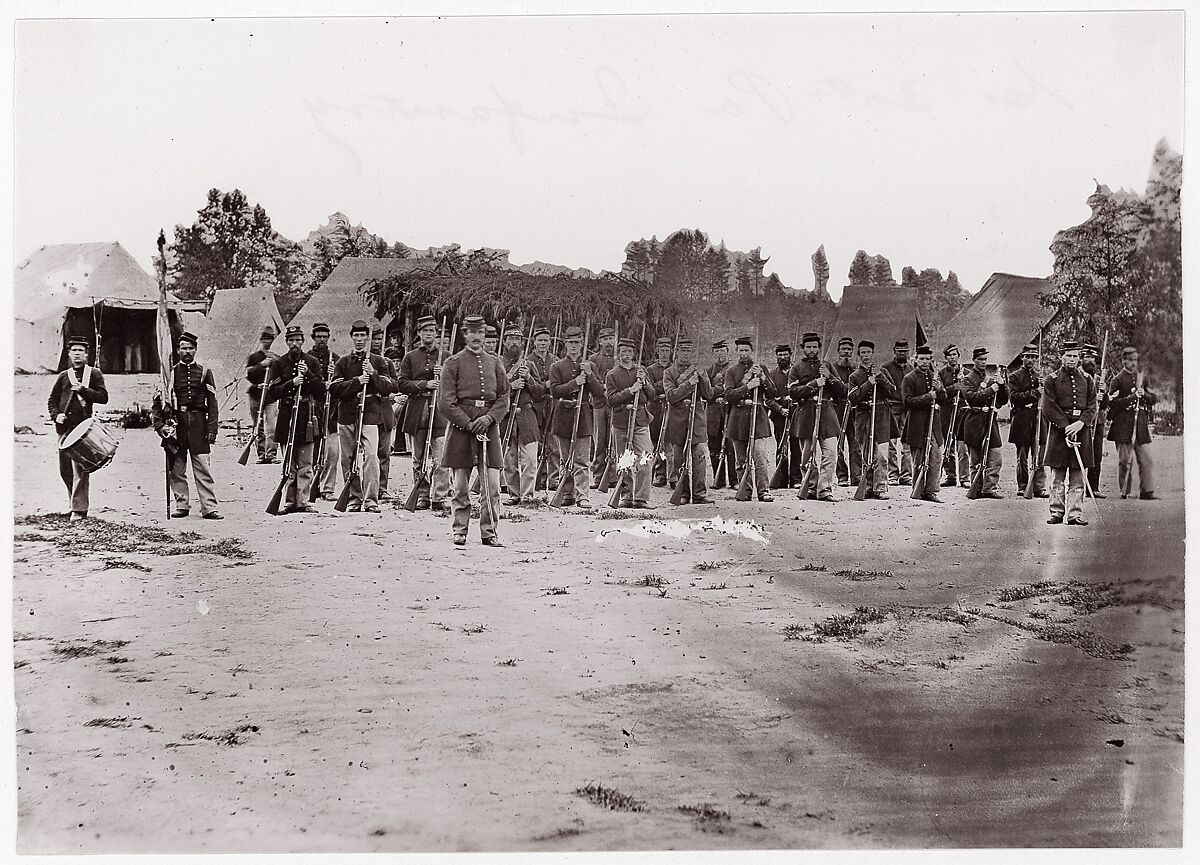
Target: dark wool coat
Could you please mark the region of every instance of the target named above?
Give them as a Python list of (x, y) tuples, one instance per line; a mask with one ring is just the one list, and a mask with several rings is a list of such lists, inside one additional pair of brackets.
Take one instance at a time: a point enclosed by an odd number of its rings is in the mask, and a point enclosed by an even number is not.
[(70, 369), (64, 371), (58, 375), (49, 395), (47, 407), (50, 418), (54, 419), (61, 413), (66, 415), (64, 424), (55, 423), (56, 432), (61, 436), (71, 431), (84, 420), (92, 416), (92, 404), (107, 404), (109, 397), (103, 376), (99, 369), (85, 365), (76, 377), (82, 383), (86, 379), (88, 386), (82, 388), (76, 393), (71, 390)]
[(843, 383), (844, 387), (842, 395), (833, 400), (833, 406), (840, 423), (845, 419), (850, 422), (846, 410), (849, 405), (847, 397), (849, 387), (848, 382), (856, 367), (853, 362), (845, 363), (840, 359), (828, 365)]
[[(711, 399), (714, 391), (706, 371), (690, 364), (686, 369), (676, 362), (664, 372), (664, 384), (667, 400), (671, 408), (666, 430), (666, 441), (671, 444), (683, 446), (686, 442), (689, 418), (692, 423), (692, 444), (706, 443), (708, 434), (707, 415), (707, 401)], [(696, 381), (681, 386), (680, 382), (693, 367), (698, 370)]]
[(1036, 426), (1039, 413), (1040, 393), (1041, 386), (1034, 371), (1021, 366), (1009, 376), (1010, 401), (1012, 406), (1010, 418), (1009, 443), (1022, 447), (1035, 445), (1037, 435)]
[(538, 378), (536, 367), (531, 364), (527, 367), (528, 374), (524, 386), (518, 389), (512, 387), (512, 379), (515, 378), (514, 368), (520, 365), (521, 357), (512, 358), (500, 357), (509, 379), (510, 411), (501, 423), (501, 436), (507, 435), (511, 425), (513, 431), (509, 438), (509, 444), (515, 441), (521, 446), (540, 441), (540, 432), (536, 407), (537, 402), (548, 393), (546, 383)]
[[(755, 412), (754, 439), (771, 438), (775, 437), (769, 420), (766, 403), (776, 396), (769, 378), (764, 377), (757, 391), (757, 395), (745, 386), (753, 363), (740, 361), (729, 366), (724, 372), (724, 394), (730, 405), (728, 438), (732, 441), (748, 441), (750, 437), (751, 413)], [(755, 398), (757, 398), (757, 410), (753, 408)]]
[[(961, 397), (961, 376), (964, 371), (962, 366), (955, 368), (945, 365), (937, 371), (938, 378), (946, 392), (948, 400), (946, 410), (941, 413), (940, 423), (944, 439), (949, 437), (952, 419), (955, 426), (955, 437), (957, 441), (962, 441), (962, 432), (966, 414), (966, 403)], [(957, 411), (954, 409), (957, 398)]]
[(713, 396), (707, 406), (706, 423), (709, 436), (715, 438), (724, 435), (724, 425), (728, 416), (727, 404), (716, 402), (725, 398), (725, 375), (731, 364), (727, 361), (723, 363), (713, 363), (705, 370), (713, 389)]
[(801, 358), (791, 369), (788, 379), (788, 390), (796, 406), (791, 423), (791, 434), (803, 441), (811, 439), (816, 415), (817, 398), (819, 389), (813, 382), (822, 375), (827, 378), (822, 393), (821, 412), (818, 436), (821, 440), (841, 435), (840, 420), (835, 407), (835, 400), (845, 397), (847, 392), (846, 384), (835, 374), (823, 367), (819, 359)]
[[(273, 361), (276, 356), (260, 350), (248, 355), (244, 366), (249, 370), (245, 376), (248, 382), (247, 392), (249, 397), (249, 401), (257, 406), (260, 400), (262, 390), (269, 368), (269, 363), (265, 366), (258, 366), (265, 361)], [(271, 400), (269, 393), (266, 397), (268, 404)]]
[(792, 417), (793, 400), (789, 391), (788, 381), (791, 370), (791, 364), (781, 368), (777, 363), (775, 367), (766, 367), (766, 377), (770, 382), (774, 396), (765, 400), (773, 421), (785, 417)]
[(848, 401), (854, 408), (854, 428), (856, 441), (865, 443), (871, 434), (870, 427), (872, 411), (872, 399), (876, 401), (873, 441), (876, 444), (889, 441), (898, 430), (894, 421), (887, 400), (898, 392), (889, 378), (885, 375), (881, 375), (877, 384), (869, 382), (870, 372), (861, 366), (852, 373), (849, 380)]
[(337, 415), (336, 406), (330, 405), (330, 398), (328, 387), (333, 375), (333, 370), (339, 356), (331, 351), (327, 345), (322, 349), (313, 348), (307, 353), (317, 360), (321, 378), (326, 384), (325, 394), (315, 403), (314, 412), (318, 419), (326, 417), (325, 431), (328, 434), (337, 432)]
[(535, 398), (533, 403), (539, 431), (544, 431), (551, 417), (553, 400), (549, 385), (551, 368), (558, 359), (548, 350), (544, 359), (531, 352), (528, 356), (528, 362), (531, 370), (542, 385), (541, 395)]
[(1136, 411), (1139, 401), (1134, 392), (1137, 385), (1137, 374), (1123, 370), (1110, 381), (1108, 389), (1110, 426), (1107, 440), (1121, 444), (1133, 443), (1134, 414), (1137, 413), (1137, 435), (1136, 444), (1148, 444), (1151, 440), (1149, 425), (1153, 407), (1157, 398), (1149, 389), (1143, 388), (1145, 392), (1140, 401), (1140, 411)]
[[(1008, 391), (1003, 381), (998, 381), (999, 389), (994, 393), (990, 386), (983, 386), (986, 375), (972, 366), (964, 376), (960, 388), (962, 399), (969, 405), (963, 424), (963, 441), (971, 448), (982, 451), (986, 438), (989, 450), (1003, 447), (1003, 442), (993, 405), (997, 410), (1008, 402)], [(960, 413), (964, 409), (960, 402)]]
[(445, 434), (446, 420), (436, 409), (437, 390), (429, 391), (425, 385), (434, 378), (434, 368), (442, 354), (436, 346), (428, 350), (419, 346), (405, 354), (401, 360), (397, 374), (397, 390), (409, 397), (404, 413), (401, 431), (414, 436), (420, 430), (429, 431), (430, 409), (434, 410), (434, 438), (440, 437)]
[(881, 367), (890, 377), (896, 388), (896, 397), (887, 401), (895, 414), (903, 416), (903, 401), (901, 395), (902, 382), (905, 376), (915, 368), (913, 363), (910, 359), (902, 365), (894, 358)]
[[(935, 404), (938, 408), (933, 422), (932, 433), (934, 441), (941, 446), (945, 441), (942, 425), (937, 418), (947, 410), (947, 393), (940, 379), (931, 368), (924, 372), (915, 368), (904, 377), (901, 383), (902, 402), (907, 413), (904, 438), (914, 454), (925, 451), (926, 443), (926, 434), (929, 428), (930, 414)], [(930, 397), (930, 391), (934, 391), (934, 396)]]
[[(612, 409), (612, 424), (614, 429), (627, 430), (633, 401), (635, 395), (630, 389), (637, 379), (637, 364), (628, 369), (616, 365), (608, 372), (605, 382), (605, 397), (607, 405)], [(643, 388), (638, 394), (638, 403), (634, 420), (634, 429), (648, 428), (650, 419), (645, 400), (653, 394), (652, 387)]]
[(443, 468), (468, 468), (479, 465), (480, 444), (475, 435), (467, 430), (467, 424), (486, 413), (494, 419), (487, 431), (486, 460), (488, 467), (500, 469), (504, 464), (500, 441), (500, 422), (507, 413), (510, 405), (509, 383), (505, 369), (497, 356), (484, 352), (476, 354), (466, 348), (446, 359), (443, 369), (438, 394), (438, 409), (449, 421), (442, 463)]
[[(175, 408), (176, 440), (180, 446), (193, 455), (204, 455), (210, 452), (209, 438), (216, 435), (218, 428), (218, 404), (214, 379), (212, 371), (197, 363), (187, 364), (175, 363), (171, 373), (171, 384)], [(154, 424), (156, 431), (161, 430), (168, 417), (168, 412), (160, 405), (156, 405)]]
[(661, 424), (667, 409), (667, 402), (665, 398), (664, 377), (667, 366), (656, 360), (646, 367), (646, 374), (651, 384), (643, 398), (647, 400), (647, 408), (655, 424)]
[(366, 366), (370, 375), (366, 388), (366, 399), (363, 414), (363, 425), (380, 425), (383, 410), (391, 411), (390, 401), (385, 408), (384, 399), (394, 391), (395, 382), (390, 373), (390, 362), (380, 355), (370, 354), (367, 359), (352, 353), (340, 358), (335, 365), (334, 379), (328, 389), (337, 402), (338, 424), (353, 426), (357, 424), (360, 397), (363, 389), (357, 378)]
[[(594, 424), (592, 410), (593, 404), (603, 404), (604, 384), (594, 372), (587, 376), (584, 385), (578, 385), (575, 381), (582, 371), (582, 357), (578, 360), (564, 358), (553, 363), (550, 368), (549, 390), (557, 400), (553, 420), (553, 434), (570, 440), (573, 434), (572, 425), (578, 412), (578, 424), (575, 434), (577, 439), (592, 436)], [(582, 390), (582, 404), (578, 403)]]
[(292, 381), (301, 365), (305, 370), (305, 380), (301, 387), (301, 396), (297, 418), (297, 432), (295, 443), (302, 444), (315, 441), (314, 433), (319, 420), (315, 414), (315, 400), (325, 398), (326, 384), (322, 377), (318, 360), (309, 354), (301, 352), (297, 358), (293, 358), (290, 351), (273, 362), (270, 368), (270, 379), (272, 383), (269, 388), (268, 399), (279, 403), (276, 428), (274, 432), (274, 440), (279, 443), (286, 443), (289, 436), (296, 389)]
[(1049, 424), (1044, 464), (1053, 467), (1061, 468), (1077, 465), (1074, 454), (1067, 444), (1065, 436), (1065, 427), (1075, 421), (1082, 421), (1086, 427), (1075, 435), (1085, 468), (1094, 465), (1093, 436), (1088, 434), (1087, 426), (1094, 421), (1098, 407), (1096, 384), (1092, 378), (1077, 368), (1073, 371), (1061, 368), (1044, 380), (1040, 406)]

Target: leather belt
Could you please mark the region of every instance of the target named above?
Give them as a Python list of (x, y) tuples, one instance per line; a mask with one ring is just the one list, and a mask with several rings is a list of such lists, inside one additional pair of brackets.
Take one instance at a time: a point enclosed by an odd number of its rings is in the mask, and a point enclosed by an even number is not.
[(487, 407), (491, 401), (487, 400), (477, 399), (475, 400), (459, 400), (459, 405), (477, 407)]

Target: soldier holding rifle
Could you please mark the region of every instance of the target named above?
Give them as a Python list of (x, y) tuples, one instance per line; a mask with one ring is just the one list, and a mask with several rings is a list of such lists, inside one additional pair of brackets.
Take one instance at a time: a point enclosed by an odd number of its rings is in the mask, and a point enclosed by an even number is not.
[(911, 485), (913, 466), (911, 449), (903, 442), (904, 422), (904, 408), (900, 393), (901, 384), (904, 378), (913, 368), (909, 360), (909, 345), (907, 339), (899, 339), (894, 342), (894, 356), (892, 360), (883, 365), (883, 369), (889, 376), (896, 389), (896, 396), (887, 402), (893, 418), (892, 438), (889, 443), (888, 462), (889, 484)]
[(729, 412), (725, 394), (725, 374), (730, 364), (727, 342), (722, 339), (712, 343), (713, 363), (707, 368), (706, 373), (713, 387), (713, 399), (707, 403), (706, 423), (710, 458), (713, 470), (712, 489), (720, 489), (726, 486), (736, 486), (731, 477), (736, 458), (732, 444), (727, 434), (727, 427)]
[(917, 348), (914, 369), (905, 376), (901, 383), (902, 400), (907, 413), (904, 439), (912, 454), (923, 454), (922, 464), (914, 467), (917, 481), (922, 481), (919, 487), (914, 487), (914, 498), (935, 503), (943, 502), (938, 496), (944, 438), (941, 424), (936, 415), (944, 411), (948, 400), (946, 390), (934, 372), (931, 346), (925, 345)]
[[(550, 351), (553, 339), (548, 328), (539, 326), (534, 330), (531, 352), (528, 357), (528, 363), (533, 376), (539, 381), (548, 385), (542, 391), (542, 395), (534, 400), (534, 410), (537, 420), (539, 443), (546, 443), (545, 452), (538, 455), (539, 474), (535, 481), (535, 490), (556, 486), (559, 475), (560, 465), (557, 448), (549, 446), (547, 435), (553, 407), (553, 400), (548, 384), (550, 377), (550, 369), (558, 359)], [(561, 325), (561, 313), (560, 320), (555, 329)]]
[(334, 485), (337, 477), (339, 457), (337, 413), (331, 402), (327, 387), (332, 380), (334, 367), (340, 357), (329, 348), (330, 327), (322, 321), (313, 325), (311, 332), (314, 344), (308, 353), (317, 360), (321, 379), (326, 383), (326, 390), (314, 405), (315, 416), (323, 423), (319, 433), (323, 439), (318, 448), (317, 474), (313, 480), (318, 495), (323, 499), (329, 500), (334, 498)]
[(869, 340), (860, 340), (857, 347), (859, 365), (848, 381), (848, 401), (855, 411), (855, 443), (861, 454), (863, 474), (860, 478), (860, 487), (867, 486), (864, 498), (887, 499), (887, 456), (893, 421), (886, 400), (898, 391), (887, 373), (873, 367), (874, 343)]
[[(1099, 483), (1102, 459), (1104, 454), (1105, 427), (1109, 405), (1108, 384), (1106, 380), (1107, 372), (1103, 366), (1103, 357), (1097, 362), (1097, 347), (1090, 343), (1083, 343), (1081, 347), (1081, 368), (1096, 382), (1098, 406), (1097, 415), (1088, 434), (1093, 439), (1092, 464), (1087, 473), (1088, 484), (1094, 498), (1107, 498), (1099, 490)], [(1104, 354), (1107, 350), (1107, 334), (1104, 341)]]
[[(801, 466), (813, 461), (816, 470), (815, 489), (817, 501), (834, 502), (832, 491), (836, 458), (836, 446), (841, 429), (832, 399), (846, 397), (847, 389), (843, 381), (822, 368), (820, 359), (821, 339), (817, 332), (806, 332), (802, 338), (802, 357), (790, 371), (788, 379), (789, 392), (796, 405), (791, 434), (802, 445)], [(819, 450), (819, 455), (813, 452), (814, 442)]]
[[(849, 336), (843, 336), (838, 343), (838, 357), (829, 367), (844, 385), (843, 395), (833, 399), (833, 408), (843, 429), (851, 422), (848, 400), (845, 395), (848, 391), (848, 380), (856, 368), (853, 360), (854, 342)], [(847, 442), (846, 447), (837, 453), (836, 472), (839, 485), (858, 485), (862, 468), (861, 461), (861, 453), (854, 445), (852, 436), (844, 436)]]
[[(268, 398), (278, 402), (278, 419), (273, 437), (277, 445), (291, 443), (290, 453), (284, 452), (290, 464), (282, 490), (282, 501), (287, 504), (279, 513), (310, 512), (309, 495), (312, 482), (313, 452), (318, 433), (315, 403), (326, 395), (326, 384), (317, 359), (303, 351), (304, 336), (301, 326), (289, 326), (284, 337), (289, 351), (271, 363), (268, 379), (271, 383)], [(292, 429), (293, 415), (296, 423)]]
[[(1072, 339), (1062, 342), (1060, 349), (1062, 363), (1059, 369), (1045, 379), (1040, 407), (1049, 425), (1045, 461), (1052, 471), (1049, 524), (1062, 524), (1065, 516), (1068, 525), (1088, 525), (1082, 515), (1082, 501), (1084, 494), (1085, 472), (1092, 460), (1092, 442), (1086, 431), (1095, 418), (1097, 408), (1096, 383), (1079, 368), (1080, 354), (1078, 343)], [(1064, 497), (1064, 480), (1068, 479), (1068, 488)]]
[[(402, 358), (397, 379), (398, 389), (409, 397), (403, 419), (402, 434), (412, 435), (413, 482), (417, 489), (416, 509), (431, 509), (436, 512), (442, 512), (449, 497), (449, 473), (441, 464), (447, 427), (445, 418), (436, 408), (438, 381), (445, 355), (437, 345), (437, 322), (432, 315), (424, 315), (417, 320), (417, 333), (420, 343)], [(432, 477), (427, 476), (424, 467), (428, 462), (426, 451), (431, 448), (433, 468)], [(430, 416), (433, 412), (433, 439), (429, 441)]]
[(465, 545), (471, 516), (470, 483), (472, 469), (478, 466), (481, 474), (481, 492), (480, 532), (483, 546), (504, 547), (496, 532), (499, 515), (500, 470), (503, 464), (499, 432), (500, 421), (508, 412), (510, 399), (508, 378), (500, 359), (484, 350), (485, 323), (481, 315), (468, 315), (463, 322), (465, 348), (447, 359), (443, 366), (438, 393), (438, 408), (449, 424), (441, 466), (451, 469), (453, 493), (451, 502), (453, 543), (457, 546)]
[(533, 501), (537, 475), (540, 434), (536, 405), (546, 393), (545, 381), (539, 378), (536, 368), (530, 365), (528, 358), (533, 336), (532, 332), (522, 348), (522, 332), (514, 325), (506, 329), (505, 345), (501, 360), (508, 373), (511, 411), (501, 424), (505, 463), (504, 471), (508, 496), (504, 505), (528, 504)]
[[(396, 416), (393, 396), (389, 395), (380, 406), (378, 429), (379, 495), (382, 500), (390, 498), (389, 489), (391, 457), (396, 426)], [(384, 353), (384, 329), (378, 324), (372, 327), (370, 346), (370, 353), (373, 358), (378, 358), (383, 361), (387, 377), (394, 382), (396, 378), (396, 366)]]
[[(591, 467), (593, 487), (599, 484), (602, 471), (606, 468), (610, 446), (609, 437), (612, 415), (611, 410), (605, 400), (598, 400), (593, 403), (594, 456)], [(615, 333), (613, 328), (603, 327), (598, 332), (598, 350), (587, 359), (593, 366), (598, 379), (604, 382), (615, 363)]]
[[(656, 360), (645, 368), (651, 386), (646, 393), (647, 407), (651, 417), (650, 430), (653, 452), (656, 456), (664, 450), (659, 446), (668, 405), (665, 397), (664, 378), (665, 371), (672, 362), (673, 342), (670, 337), (659, 337), (655, 343)], [(664, 487), (667, 483), (667, 460), (656, 458), (652, 470), (652, 487)]]
[[(382, 356), (368, 354), (370, 328), (362, 319), (354, 321), (350, 329), (353, 351), (337, 361), (330, 389), (332, 397), (337, 399), (339, 443), (343, 474), (350, 486), (350, 511), (378, 513), (379, 481), (378, 430), (385, 399), (394, 390), (394, 380), (388, 375), (388, 363)], [(361, 462), (356, 473), (352, 472), (357, 451), (361, 451)], [(359, 437), (355, 441), (356, 427)], [(361, 400), (361, 424), (359, 414)], [(365, 401), (360, 399), (365, 392)]]
[(663, 434), (672, 448), (672, 463), (679, 475), (676, 483), (687, 484), (687, 492), (682, 496), (693, 504), (714, 504), (708, 495), (707, 480), (708, 467), (707, 404), (714, 392), (706, 371), (694, 365), (694, 343), (689, 337), (679, 340), (676, 361), (664, 372), (664, 385), (666, 398), (672, 409), (670, 417)]
[[(186, 474), (187, 464), (190, 459), (203, 519), (223, 520), (219, 512), (213, 477), (208, 462), (211, 444), (215, 443), (218, 431), (218, 407), (215, 384), (212, 372), (194, 361), (199, 340), (193, 333), (186, 332), (179, 336), (177, 349), (178, 361), (172, 369), (172, 385), (176, 426), (174, 451), (168, 449), (171, 454), (169, 481), (174, 503), (172, 518), (184, 518), (190, 513), (189, 492)], [(162, 435), (169, 418), (161, 411), (154, 416), (154, 429)]]
[(995, 499), (1005, 498), (998, 490), (999, 475), (1002, 467), (1002, 440), (999, 429), (996, 409), (1008, 402), (1008, 388), (988, 367), (988, 348), (976, 347), (973, 351), (973, 367), (965, 373), (961, 387), (962, 398), (968, 406), (963, 428), (963, 435), (968, 447), (971, 463), (971, 480), (974, 487), (977, 474), (979, 477), (979, 497)]
[(947, 363), (938, 372), (938, 376), (950, 402), (948, 411), (943, 412), (940, 420), (944, 440), (947, 444), (944, 457), (945, 469), (944, 486), (954, 486), (959, 483), (966, 488), (970, 483), (967, 471), (969, 458), (962, 431), (966, 405), (961, 396), (962, 377), (965, 371), (961, 365), (959, 348), (952, 344), (945, 347), (943, 353)]
[[(613, 453), (619, 464), (627, 464), (616, 484), (624, 482), (619, 507), (644, 508), (649, 506), (651, 479), (652, 448), (649, 429), (650, 418), (644, 398), (652, 390), (645, 368), (635, 361), (635, 340), (623, 337), (618, 343), (616, 364), (609, 372), (605, 381), (605, 399), (612, 413), (614, 445), (619, 445), (624, 451)], [(636, 415), (632, 409), (636, 397)]]
[(780, 344), (775, 347), (776, 367), (766, 370), (766, 376), (778, 397), (768, 401), (774, 438), (776, 442), (776, 473), (780, 481), (779, 486), (792, 487), (799, 483), (803, 464), (802, 448), (794, 430), (793, 399), (788, 386), (788, 377), (792, 370), (792, 347), (788, 344)]
[(594, 424), (593, 403), (604, 399), (604, 383), (599, 377), (594, 363), (582, 359), (583, 346), (587, 335), (577, 327), (569, 327), (564, 334), (566, 357), (551, 364), (549, 382), (551, 392), (558, 401), (554, 411), (553, 432), (562, 467), (553, 504), (560, 506), (573, 504), (582, 509), (589, 508), (588, 494), (591, 488), (590, 453)]
[[(1045, 475), (1042, 453), (1037, 452), (1036, 447), (1039, 441), (1044, 441), (1045, 429), (1040, 413), (1041, 373), (1039, 368), (1039, 346), (1031, 343), (1024, 347), (1021, 366), (1009, 378), (1010, 399), (1012, 406), (1010, 420), (1009, 442), (1016, 446), (1018, 495), (1024, 493), (1032, 469), (1035, 497), (1045, 497)], [(1039, 423), (1043, 426), (1041, 436), (1038, 431)]]
[[(739, 360), (724, 371), (724, 394), (730, 405), (728, 424), (728, 439), (733, 442), (739, 482), (751, 471), (751, 489), (757, 491), (759, 500), (765, 502), (775, 501), (769, 487), (772, 457), (767, 442), (774, 440), (764, 401), (776, 395), (766, 376), (765, 369), (755, 360), (753, 340), (749, 337), (738, 337), (735, 342)], [(755, 419), (752, 431), (751, 416)]]
[(1139, 499), (1155, 500), (1152, 458), (1148, 448), (1151, 439), (1149, 424), (1157, 396), (1145, 387), (1145, 376), (1139, 369), (1139, 353), (1135, 346), (1126, 346), (1122, 353), (1122, 369), (1110, 383), (1111, 424), (1107, 440), (1117, 443), (1118, 457), (1118, 481), (1122, 499), (1127, 498), (1131, 491), (1133, 463), (1136, 456), (1140, 490)]
[(275, 404), (271, 401), (265, 386), (267, 372), (271, 364), (278, 357), (270, 350), (275, 337), (275, 331), (269, 327), (265, 327), (260, 334), (260, 349), (247, 357), (245, 376), (249, 384), (247, 392), (253, 433), (258, 456), (258, 463), (263, 464), (275, 463), (276, 444), (266, 428), (275, 426), (277, 421)]

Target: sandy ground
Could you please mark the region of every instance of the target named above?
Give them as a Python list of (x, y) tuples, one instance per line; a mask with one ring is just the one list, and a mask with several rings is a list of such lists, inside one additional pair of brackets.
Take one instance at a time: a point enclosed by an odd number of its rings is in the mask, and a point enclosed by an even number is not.
[[(1074, 529), (1045, 526), (1045, 500), (966, 501), (963, 489), (947, 490), (943, 507), (911, 502), (904, 491), (888, 502), (804, 502), (784, 493), (776, 503), (671, 508), (656, 490), (663, 518), (743, 518), (763, 525), (770, 543), (708, 531), (681, 538), (599, 533), (640, 523), (544, 510), (509, 509), (501, 528), (507, 549), (452, 548), (447, 519), (390, 508), (379, 514), (270, 517), (262, 511), (279, 475), (276, 466), (238, 466), (233, 433), (223, 434), (212, 459), (226, 521), (163, 520), (162, 455), (150, 430), (125, 430), (117, 461), (93, 478), (93, 517), (181, 534), (188, 549), (227, 539), (242, 541), (197, 554), (153, 534), (138, 552), (89, 550), (89, 535), (53, 520), (21, 526), (21, 518), (64, 510), (51, 433), (41, 418), (50, 379), (20, 377), (14, 419), (44, 434), (15, 436), (15, 514), (17, 540), (13, 596), (20, 852), (31, 853), (1119, 846), (1175, 846), (1181, 842), (1183, 771), (1183, 540), (1182, 439), (1156, 440), (1161, 502), (1115, 499), (1115, 454), (1106, 461), (1101, 522)], [(136, 380), (115, 378), (114, 405), (143, 389)], [(858, 628), (836, 619), (869, 607)], [(611, 792), (590, 798), (575, 792), (591, 783)], [(111, 543), (140, 537), (120, 529), (105, 534)], [(1006, 494), (1016, 489), (1011, 464), (1003, 474)]]

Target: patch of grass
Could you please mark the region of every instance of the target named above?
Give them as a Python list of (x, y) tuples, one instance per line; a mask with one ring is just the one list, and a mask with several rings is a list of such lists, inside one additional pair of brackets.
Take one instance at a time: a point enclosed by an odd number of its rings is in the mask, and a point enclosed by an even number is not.
[(1110, 724), (1126, 725), (1128, 722), (1124, 717), (1114, 710), (1106, 709), (1100, 714), (1096, 716), (1096, 719)]
[(771, 801), (768, 797), (763, 797), (755, 793), (748, 793), (739, 791), (735, 794), (735, 798), (749, 805), (756, 806), (769, 806)]
[(821, 642), (827, 639), (833, 639), (841, 641), (849, 641), (865, 633), (866, 625), (883, 621), (888, 615), (887, 611), (872, 607), (857, 606), (852, 614), (844, 615), (834, 615), (812, 625), (811, 633), (801, 638), (813, 642)]
[(132, 726), (130, 718), (125, 717), (113, 717), (109, 718), (96, 718), (89, 721), (84, 724), (85, 727), (101, 727), (113, 729), (122, 728), (127, 728)]
[(845, 569), (834, 571), (833, 575), (853, 581), (874, 581), (882, 577), (890, 579), (894, 578), (894, 574), (889, 570), (867, 570), (859, 568)]
[(1051, 581), (1041, 581), (1003, 589), (996, 596), (999, 602), (1007, 603), (1029, 598), (1055, 595), (1060, 593), (1067, 587), (1062, 584)]
[(948, 607), (946, 607), (928, 614), (928, 617), (937, 621), (945, 621), (961, 625), (965, 627), (970, 625), (974, 621), (973, 617), (957, 609)]
[(703, 586), (699, 588), (702, 590), (725, 590), (728, 588), (727, 583), (723, 582), (718, 585), (710, 586)]
[(461, 629), (464, 634), (473, 635), (484, 633), (487, 629), (486, 625), (482, 623), (478, 623), (462, 627)]
[(639, 812), (646, 811), (645, 803), (631, 796), (597, 783), (590, 783), (585, 786), (575, 789), (574, 793), (587, 799), (594, 804), (609, 810)]
[(515, 667), (519, 664), (516, 658), (510, 658), (505, 660), (499, 661), (497, 662), (497, 666), (506, 667)]
[(1109, 582), (1095, 584), (1074, 582), (1059, 596), (1059, 602), (1074, 609), (1077, 614), (1090, 614), (1107, 607), (1117, 605), (1121, 599), (1119, 591)]
[(135, 570), (147, 573), (151, 572), (151, 568), (140, 563), (129, 560), (106, 558), (104, 561), (104, 569), (124, 569)]
[(125, 657), (113, 656), (109, 656), (104, 658), (103, 659), (104, 663), (111, 665), (118, 665), (131, 663), (131, 659)]
[(636, 512), (617, 509), (601, 509), (594, 514), (598, 519), (605, 520), (615, 520), (642, 519), (646, 515)]
[(737, 560), (723, 560), (719, 561), (701, 561), (693, 565), (693, 570), (699, 572), (704, 572), (716, 570), (721, 570), (737, 564)]
[(543, 589), (543, 595), (548, 596), (556, 596), (568, 594), (568, 587), (549, 586)]
[(979, 612), (980, 616), (1028, 631), (1040, 639), (1054, 643), (1073, 646), (1091, 657), (1108, 660), (1120, 660), (1133, 652), (1133, 646), (1127, 643), (1118, 644), (1107, 641), (1092, 632), (1075, 629), (1058, 624), (1035, 625), (998, 614)]
[(59, 643), (52, 647), (52, 652), (64, 658), (72, 658), (89, 657), (116, 650), (128, 645), (129, 641), (121, 640), (97, 640), (89, 643), (77, 641)]
[(206, 731), (184, 733), (181, 738), (188, 741), (200, 740), (211, 741), (219, 745), (232, 746), (243, 744), (245, 740), (243, 736), (247, 733), (259, 733), (260, 726), (246, 723), (223, 732), (213, 733)]
[(633, 584), (638, 587), (661, 588), (667, 585), (670, 582), (657, 574), (647, 574)]
[(50, 533), (45, 537), (26, 533), (16, 536), (16, 540), (39, 541), (52, 541), (62, 552), (80, 557), (98, 553), (140, 553), (164, 556), (206, 554), (235, 559), (251, 559), (253, 554), (245, 549), (240, 539), (230, 538), (204, 543), (203, 536), (195, 532), (170, 533), (155, 527), (112, 522), (97, 517), (73, 524), (65, 514), (35, 514), (16, 518), (15, 524)]
[(552, 832), (540, 835), (534, 836), (531, 840), (535, 842), (540, 842), (576, 836), (583, 834), (581, 829), (574, 827), (562, 827)]
[(823, 572), (828, 570), (826, 565), (813, 562), (805, 562), (795, 569), (799, 571), (808, 571)]

